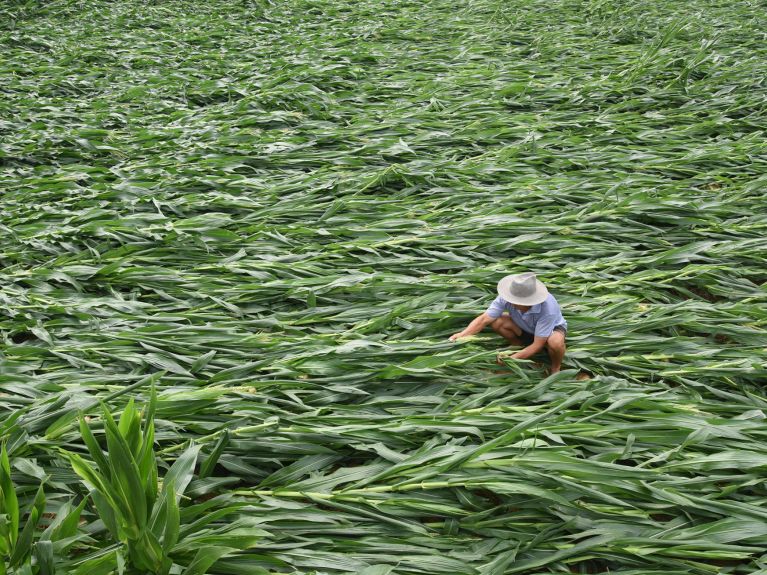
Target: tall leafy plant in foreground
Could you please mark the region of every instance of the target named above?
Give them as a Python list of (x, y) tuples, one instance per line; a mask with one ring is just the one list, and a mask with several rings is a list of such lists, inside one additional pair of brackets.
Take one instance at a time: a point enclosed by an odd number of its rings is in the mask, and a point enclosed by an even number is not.
[(30, 507), (27, 511), (27, 519), (23, 529), (19, 533), (20, 521), (24, 514), (20, 512), (19, 504), (10, 474), (10, 463), (5, 444), (0, 451), (0, 574), (13, 573), (15, 568), (21, 568), (32, 574), (30, 565), (33, 548), (33, 539), (35, 526), (44, 511), (45, 503), (45, 497), (41, 484)]
[(0, 450), (0, 575), (53, 575), (60, 555), (84, 535), (77, 535), (78, 523), (84, 502), (73, 508), (69, 502), (60, 507), (54, 518), (43, 532), (39, 533), (37, 528), (45, 510), (46, 498), (42, 481), (26, 510), (21, 508), (16, 493), (16, 488), (11, 479), (10, 459), (5, 444)]
[[(199, 446), (191, 446), (176, 460), (160, 484), (153, 445), (156, 396), (153, 388), (144, 418), (131, 399), (117, 421), (107, 409), (103, 408), (103, 422), (107, 453), (103, 451), (85, 418), (80, 417), (80, 430), (93, 462), (73, 453), (67, 454), (75, 471), (91, 491), (91, 496), (99, 515), (113, 538), (125, 545), (124, 557), (129, 567), (141, 572), (162, 575), (169, 573), (174, 562), (171, 556), (179, 540), (180, 526), (180, 498), (192, 478), (199, 450)], [(230, 548), (215, 554), (215, 558), (207, 562), (207, 567)], [(201, 557), (196, 557), (193, 563), (198, 564)]]

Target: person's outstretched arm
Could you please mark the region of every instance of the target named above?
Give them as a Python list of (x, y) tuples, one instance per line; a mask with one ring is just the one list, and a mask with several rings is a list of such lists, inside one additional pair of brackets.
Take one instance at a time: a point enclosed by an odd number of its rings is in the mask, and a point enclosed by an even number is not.
[(542, 351), (545, 347), (548, 337), (543, 337), (535, 336), (532, 343), (521, 350), (511, 355), (511, 359), (527, 359)]
[(528, 359), (545, 348), (548, 338), (553, 332), (558, 320), (557, 316), (553, 314), (548, 314), (539, 318), (535, 328), (535, 332), (533, 342), (528, 346), (512, 355), (512, 359)]
[(465, 337), (479, 333), (486, 327), (498, 318), (491, 318), (487, 313), (483, 313), (475, 318), (464, 330), (450, 336), (449, 340), (454, 341), (459, 338)]

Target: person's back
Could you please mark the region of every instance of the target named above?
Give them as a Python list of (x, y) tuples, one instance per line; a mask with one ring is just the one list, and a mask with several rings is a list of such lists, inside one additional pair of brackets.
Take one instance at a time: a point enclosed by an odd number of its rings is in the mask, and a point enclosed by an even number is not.
[(549, 337), (556, 327), (562, 326), (566, 332), (567, 325), (566, 321), (562, 315), (560, 306), (553, 295), (549, 293), (547, 297), (542, 303), (531, 306), (529, 310), (525, 312), (521, 311), (512, 303), (499, 296), (493, 301), (486, 312), (491, 318), (496, 319), (506, 312), (519, 327), (526, 333), (543, 337)]

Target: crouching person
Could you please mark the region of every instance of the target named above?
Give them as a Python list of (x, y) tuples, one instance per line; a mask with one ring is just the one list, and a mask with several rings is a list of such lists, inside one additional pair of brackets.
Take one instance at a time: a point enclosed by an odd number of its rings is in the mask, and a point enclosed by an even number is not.
[(479, 333), (488, 326), (507, 340), (510, 345), (524, 347), (511, 356), (512, 359), (527, 359), (546, 348), (551, 362), (551, 374), (560, 371), (566, 348), (565, 339), (568, 325), (562, 315), (560, 307), (556, 300), (533, 273), (528, 273), (509, 275), (501, 279), (497, 286), (498, 296), (484, 313), (477, 317), (462, 331), (451, 336), (450, 341)]

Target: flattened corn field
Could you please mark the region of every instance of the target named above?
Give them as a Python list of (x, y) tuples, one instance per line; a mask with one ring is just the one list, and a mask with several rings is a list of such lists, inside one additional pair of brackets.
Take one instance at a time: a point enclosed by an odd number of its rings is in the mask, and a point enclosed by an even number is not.
[[(17, 575), (142, 573), (229, 574), (481, 575), (562, 573), (663, 574), (767, 573), (767, 396), (767, 291), (767, 145), (767, 36), (763, 2), (584, 1), (234, 0), (144, 2), (59, 0), (3, 3), (0, 9), (0, 330), (2, 337), (0, 372), (0, 572)], [(491, 332), (457, 344), (446, 339), (487, 307), (500, 276), (534, 270), (561, 302), (570, 330), (564, 372), (546, 378), (545, 359), (494, 365), (503, 342)]]

